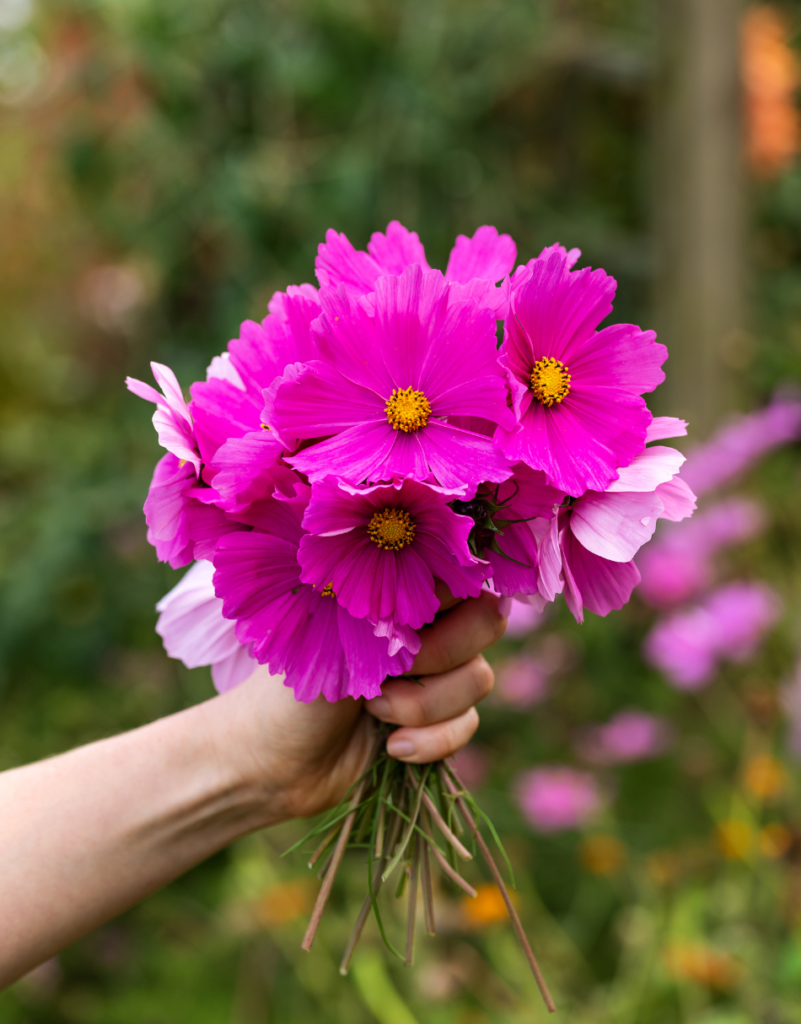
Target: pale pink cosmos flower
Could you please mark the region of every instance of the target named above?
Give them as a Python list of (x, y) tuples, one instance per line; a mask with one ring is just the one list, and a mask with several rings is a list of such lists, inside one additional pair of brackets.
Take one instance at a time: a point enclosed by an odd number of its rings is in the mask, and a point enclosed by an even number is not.
[(751, 657), (763, 637), (775, 623), (781, 614), (781, 602), (777, 594), (764, 582), (733, 582), (713, 592), (699, 605), (658, 622), (646, 638), (643, 650), (646, 660), (660, 670), (672, 685), (679, 689), (694, 690), (706, 686), (713, 678), (721, 661), (741, 662)]
[(682, 479), (699, 495), (731, 482), (771, 449), (801, 437), (801, 401), (778, 398), (765, 408), (740, 418), (719, 430), (708, 442), (690, 452), (681, 473)]
[(151, 368), (155, 378), (161, 389), (161, 394), (150, 385), (130, 377), (126, 377), (126, 385), (130, 391), (144, 399), (155, 403), (157, 408), (153, 415), (153, 422), (161, 445), (183, 462), (191, 463), (194, 468), (196, 477), (200, 472), (201, 461), (194, 429), (193, 420), (175, 375), (169, 367), (151, 361)]
[(522, 814), (535, 830), (542, 833), (551, 833), (581, 827), (594, 817), (603, 806), (602, 794), (594, 776), (589, 773), (565, 766), (549, 765), (523, 772), (517, 777), (514, 788), (515, 795)]
[(222, 616), (223, 601), (216, 597), (212, 580), (214, 568), (211, 562), (199, 561), (194, 564), (177, 585), (160, 600), (156, 607), (159, 614), (156, 630), (162, 638), (168, 655), (181, 661), (189, 668), (211, 665), (213, 683), (219, 692), (225, 692), (249, 678), (259, 665), (251, 654), (252, 646), (241, 645), (235, 634), (236, 622)]
[(666, 752), (672, 741), (672, 727), (666, 719), (635, 709), (626, 709), (619, 712), (606, 724), (585, 728), (576, 740), (576, 752), (586, 761), (600, 765), (611, 765), (632, 763), (657, 757)]
[(677, 475), (684, 458), (677, 450), (663, 446), (647, 448), (627, 466), (620, 468), (618, 476), (604, 492), (588, 491), (572, 505), (562, 508), (555, 519), (548, 522), (536, 521), (530, 525), (540, 536), (539, 592), (543, 599), (550, 600), (563, 590), (567, 604), (577, 621), (583, 622), (583, 607), (603, 616), (626, 603), (641, 577), (633, 560), (640, 547), (652, 537), (658, 518), (679, 520), (692, 514), (695, 507), (694, 495)]

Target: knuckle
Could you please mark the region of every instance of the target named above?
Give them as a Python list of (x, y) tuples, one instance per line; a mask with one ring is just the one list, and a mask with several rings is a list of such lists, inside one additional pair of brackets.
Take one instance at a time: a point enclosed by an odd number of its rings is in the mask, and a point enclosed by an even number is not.
[(477, 700), (483, 700), (490, 694), (494, 686), (495, 677), (493, 669), (487, 661), (483, 657), (479, 656), (476, 660), (474, 667), (474, 678), (477, 694)]
[(489, 645), (493, 644), (502, 638), (506, 629), (506, 620), (499, 615), (496, 607), (493, 607), (488, 610), (488, 629), (489, 633), (492, 638)]

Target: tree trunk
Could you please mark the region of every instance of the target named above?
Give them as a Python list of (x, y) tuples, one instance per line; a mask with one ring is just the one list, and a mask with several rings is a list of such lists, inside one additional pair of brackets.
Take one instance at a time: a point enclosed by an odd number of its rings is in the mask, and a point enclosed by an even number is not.
[(661, 411), (686, 417), (691, 423), (691, 437), (704, 437), (735, 400), (731, 369), (742, 338), (744, 306), (744, 180), (742, 164), (738, 32), (741, 9), (739, 0), (657, 0), (660, 22), (661, 69), (656, 98), (655, 176), (656, 321), (661, 339), (669, 348), (668, 379), (658, 403)]

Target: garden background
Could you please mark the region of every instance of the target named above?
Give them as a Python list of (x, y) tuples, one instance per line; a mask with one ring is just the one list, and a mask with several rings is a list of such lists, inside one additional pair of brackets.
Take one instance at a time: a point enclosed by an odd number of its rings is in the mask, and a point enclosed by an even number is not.
[[(523, 261), (555, 241), (584, 250), (580, 265), (602, 266), (620, 282), (613, 319), (657, 327), (673, 355), (653, 409), (691, 418), (688, 452), (734, 414), (781, 401), (790, 421), (748, 421), (708, 457), (707, 470), (733, 454), (744, 466), (718, 482), (701, 472), (702, 508), (719, 512), (696, 550), (658, 534), (669, 569), (686, 557), (700, 571), (669, 599), (654, 584), (621, 612), (577, 626), (562, 607), (535, 628), (522, 623), (490, 653), (500, 681), (462, 768), (503, 834), (516, 875), (521, 913), (565, 1019), (573, 1024), (741, 1024), (801, 1022), (801, 755), (798, 751), (801, 558), (799, 431), (790, 423), (801, 372), (801, 137), (795, 105), (801, 3), (746, 8), (727, 0), (137, 0), (0, 0), (0, 768), (22, 763), (132, 727), (212, 696), (210, 675), (167, 660), (154, 631), (155, 603), (178, 579), (147, 544), (141, 508), (158, 450), (148, 407), (123, 388), (126, 373), (147, 380), (149, 359), (168, 363), (186, 389), (248, 317), (261, 319), (273, 290), (312, 278), (316, 245), (333, 226), (361, 247), (392, 218), (419, 232), (433, 266), (444, 266), (454, 237), (487, 222), (514, 235)], [(298, 949), (316, 885), (301, 856), (279, 857), (301, 831), (294, 823), (238, 843), (0, 994), (0, 1024), (324, 1024), (515, 1024), (547, 1017), (491, 885), (470, 903), (443, 889), (437, 900), (442, 936), (419, 941), (417, 968), (408, 972), (385, 953), (371, 924), (347, 980), (336, 969), (359, 897), (360, 865), (345, 878), (310, 955)], [(723, 586), (750, 585), (738, 645), (709, 642)], [(705, 665), (656, 668), (641, 649), (658, 619), (675, 657), (692, 626)], [(532, 795), (532, 770), (545, 764), (573, 769), (545, 812)]]

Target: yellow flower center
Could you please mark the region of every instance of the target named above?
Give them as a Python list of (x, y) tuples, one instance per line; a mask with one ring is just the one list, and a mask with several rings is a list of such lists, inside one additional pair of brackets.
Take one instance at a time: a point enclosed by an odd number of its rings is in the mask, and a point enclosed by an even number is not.
[(387, 508), (373, 514), (368, 527), (368, 534), (371, 540), (381, 549), (399, 551), (414, 540), (416, 528), (414, 522), (406, 511), (394, 508)]
[(330, 582), (324, 586), (320, 593), (321, 597), (329, 597), (334, 598), (335, 594), (333, 588), (333, 584), (334, 583)]
[(544, 406), (549, 407), (562, 402), (569, 393), (570, 389), (571, 376), (563, 362), (551, 357), (547, 357), (537, 361), (534, 365), (530, 378), (531, 386), (535, 396)]
[(395, 430), (400, 430), (405, 433), (417, 431), (426, 425), (431, 414), (431, 407), (423, 392), (414, 390), (411, 386), (405, 389), (394, 389), (385, 406), (388, 421)]

